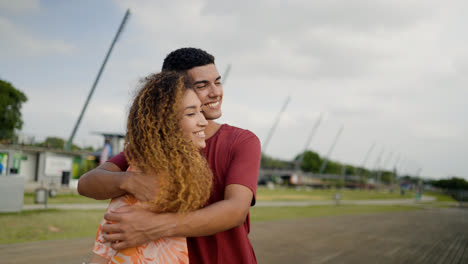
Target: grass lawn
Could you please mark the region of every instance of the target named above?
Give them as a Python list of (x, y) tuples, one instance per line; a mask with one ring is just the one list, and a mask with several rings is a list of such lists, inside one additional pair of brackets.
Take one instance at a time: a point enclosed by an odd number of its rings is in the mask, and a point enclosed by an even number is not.
[[(85, 197), (78, 194), (59, 194), (55, 197), (49, 197), (48, 199), (48, 203), (51, 204), (70, 204), (85, 203), (83, 204), (90, 203), (107, 203), (110, 201), (108, 200), (97, 200)], [(34, 204), (34, 193), (25, 193), (24, 196), (24, 204)]]
[[(25, 211), (18, 213), (0, 213), (0, 244), (9, 244), (44, 240), (59, 239), (66, 239), (86, 237), (92, 237), (96, 234), (96, 229), (102, 218), (105, 210), (48, 210)], [(270, 220), (304, 218), (338, 215), (360, 214), (365, 213), (379, 213), (400, 211), (417, 210), (423, 208), (412, 206), (356, 206), (322, 206), (300, 207), (255, 207), (251, 209), (251, 217), (252, 221), (266, 221)]]
[(347, 215), (356, 214), (383, 213), (397, 212), (402, 211), (420, 210), (424, 207), (414, 206), (409, 206), (393, 205), (389, 206), (369, 205), (343, 205), (339, 206), (320, 206), (298, 207), (255, 207), (251, 208), (251, 221), (267, 221), (285, 219), (292, 219), (307, 218), (329, 216)]
[[(0, 213), (0, 244), (6, 244), (55, 239), (67, 239), (94, 236), (98, 225), (102, 218), (105, 210), (50, 210), (25, 211), (18, 213)], [(251, 207), (251, 221), (262, 221), (342, 215), (369, 213), (380, 213), (421, 209), (425, 206), (437, 207), (436, 202), (419, 206), (386, 206), (364, 205), (322, 206), (298, 207)], [(313, 200), (332, 200), (336, 190), (302, 190), (279, 188), (271, 190), (260, 186), (257, 193), (257, 201), (290, 201)], [(399, 192), (359, 191), (344, 190), (340, 192), (343, 200), (376, 199), (409, 199), (414, 198), (414, 193), (408, 193), (404, 196), (400, 196)], [(99, 201), (74, 194), (60, 194), (56, 197), (48, 199), (50, 204), (91, 203), (105, 203), (109, 201)], [(448, 195), (427, 192), (424, 194), (436, 197), (439, 202), (455, 201)], [(30, 193), (24, 195), (24, 204), (34, 204), (34, 194)]]
[(23, 211), (19, 213), (0, 213), (0, 244), (10, 244), (14, 243), (56, 239), (66, 239), (95, 236), (97, 228), (104, 214), (105, 210), (58, 210), (51, 209), (45, 210)]
[[(338, 191), (334, 189), (323, 190), (313, 189), (305, 190), (307, 189), (281, 188), (277, 188), (273, 190), (270, 190), (264, 187), (259, 187), (257, 191), (257, 200), (262, 201), (289, 201), (312, 200), (333, 200), (334, 194)], [(395, 191), (391, 193), (387, 191), (363, 190), (341, 190), (340, 192), (343, 200), (361, 200), (384, 199), (411, 199), (415, 197), (415, 192), (407, 192), (404, 196), (400, 195), (399, 191)]]
[(436, 198), (438, 202), (456, 202), (456, 200), (452, 197), (450, 195), (434, 192), (430, 192), (428, 191), (423, 194), (426, 195), (431, 196)]
[[(337, 191), (333, 189), (327, 190), (322, 190), (312, 189), (308, 190), (302, 189), (297, 190), (293, 188), (277, 188), (273, 190), (270, 190), (264, 187), (259, 187), (257, 191), (257, 201), (308, 201), (333, 200), (334, 195)], [(382, 191), (362, 190), (341, 190), (342, 198), (344, 200), (361, 200), (384, 199), (410, 199), (415, 198), (415, 192), (408, 192), (403, 196), (400, 195), (399, 191), (394, 191), (393, 193)], [(79, 194), (58, 194), (56, 197), (47, 199), (49, 204), (65, 204), (88, 203), (108, 203), (108, 200), (96, 200), (78, 195)], [(433, 196), (437, 198), (437, 201), (446, 202), (456, 201), (448, 195), (432, 192), (425, 192), (424, 195)], [(34, 193), (26, 193), (24, 196), (24, 204), (34, 204)]]

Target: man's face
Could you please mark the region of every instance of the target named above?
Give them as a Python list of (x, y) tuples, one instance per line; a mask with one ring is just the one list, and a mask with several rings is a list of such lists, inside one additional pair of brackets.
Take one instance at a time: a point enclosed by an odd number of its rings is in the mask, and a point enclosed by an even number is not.
[(204, 115), (207, 120), (213, 120), (218, 118), (222, 116), (221, 108), (223, 93), (221, 82), (221, 77), (216, 68), (215, 64), (209, 64), (207, 65), (195, 67), (187, 71), (187, 73), (191, 79), (196, 93), (202, 104), (202, 110), (204, 111)]

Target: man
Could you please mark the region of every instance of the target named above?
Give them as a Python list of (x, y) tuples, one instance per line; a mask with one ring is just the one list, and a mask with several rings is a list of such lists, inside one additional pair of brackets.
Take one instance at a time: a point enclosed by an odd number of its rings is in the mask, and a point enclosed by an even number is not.
[[(250, 227), (249, 207), (255, 204), (255, 200), (261, 151), (259, 139), (249, 131), (227, 125), (222, 125), (213, 121), (221, 116), (221, 108), (223, 93), (220, 76), (216, 68), (213, 56), (202, 50), (193, 48), (182, 48), (170, 53), (164, 61), (162, 70), (184, 72), (188, 75), (203, 106), (204, 116), (209, 121), (205, 131), (207, 147), (203, 150), (214, 175), (212, 195), (204, 208), (184, 215), (167, 213), (163, 214), (156, 214), (134, 207), (126, 207), (105, 215), (106, 219), (116, 223), (103, 226), (103, 231), (109, 234), (105, 236), (115, 249), (121, 249), (137, 245), (163, 237), (181, 236), (187, 238), (190, 263), (256, 263), (255, 255), (248, 237)], [(128, 166), (125, 157), (122, 153), (82, 176), (78, 185), (79, 194), (97, 199), (106, 199), (119, 196), (127, 192), (135, 195), (138, 199), (143, 201), (152, 199), (158, 193), (150, 186), (155, 186), (157, 179), (154, 175), (144, 175), (144, 177), (132, 177), (132, 172), (125, 172)]]

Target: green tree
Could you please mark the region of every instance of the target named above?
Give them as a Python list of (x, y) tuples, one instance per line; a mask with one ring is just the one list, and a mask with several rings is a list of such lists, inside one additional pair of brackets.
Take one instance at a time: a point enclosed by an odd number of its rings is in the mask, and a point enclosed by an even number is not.
[(351, 165), (345, 165), (346, 168), (345, 175), (357, 175), (357, 168)]
[(458, 201), (468, 201), (468, 183), (465, 179), (456, 177), (453, 177), (449, 179), (443, 179), (436, 181), (432, 183), (433, 185), (442, 189), (448, 194), (449, 194), (455, 199)]
[(12, 140), (15, 135), (15, 130), (18, 130), (22, 128), (23, 122), (21, 116), (21, 108), (22, 104), (26, 102), (27, 98), (25, 94), (15, 88), (11, 83), (1, 80), (0, 81), (0, 140)]
[[(38, 146), (48, 148), (59, 149), (63, 149), (65, 145), (66, 141), (64, 139), (57, 137), (48, 137), (44, 140), (45, 141), (36, 145)], [(81, 150), (81, 148), (74, 144), (73, 144), (71, 149), (74, 150)], [(93, 151), (92, 147), (86, 147), (88, 148), (83, 148), (84, 150)]]
[(468, 183), (465, 179), (456, 177), (453, 177), (449, 179), (443, 179), (436, 181), (433, 182), (433, 185), (440, 188), (448, 190), (468, 190)]
[(325, 169), (324, 173), (327, 174), (341, 175), (342, 171), (342, 164), (338, 163), (340, 162), (334, 162), (336, 161), (329, 160)]
[(394, 182), (395, 176), (393, 172), (394, 171), (382, 171), (381, 174), (381, 180), (383, 183), (390, 184)]
[[(319, 155), (319, 154), (313, 151), (308, 150), (304, 153), (304, 157), (301, 166), (301, 170), (307, 172), (311, 172), (318, 173), (322, 162), (322, 160)], [(298, 160), (301, 154), (300, 154), (296, 156), (295, 160)]]
[(63, 149), (65, 144), (65, 140), (61, 138), (55, 137), (47, 137), (44, 142), (40, 143), (41, 148), (42, 147), (58, 149)]
[(288, 161), (280, 160), (281, 159), (276, 159), (268, 155), (262, 153), (261, 158), (261, 160), (262, 168), (267, 169), (292, 169), (294, 166), (292, 162)]

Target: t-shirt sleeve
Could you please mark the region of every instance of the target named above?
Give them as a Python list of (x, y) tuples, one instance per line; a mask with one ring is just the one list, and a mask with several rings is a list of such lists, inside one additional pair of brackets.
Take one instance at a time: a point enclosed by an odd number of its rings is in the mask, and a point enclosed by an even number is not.
[(258, 179), (261, 155), (261, 147), (260, 142), (256, 135), (249, 131), (245, 131), (239, 135), (239, 136), (233, 144), (231, 160), (230, 165), (227, 171), (226, 186), (230, 184), (239, 184), (250, 188), (253, 193), (253, 198), (251, 204), (251, 206), (255, 205)]
[(109, 160), (106, 162), (109, 162), (113, 163), (119, 167), (122, 171), (126, 171), (128, 169), (129, 165), (124, 154), (124, 152), (120, 152), (120, 153)]

